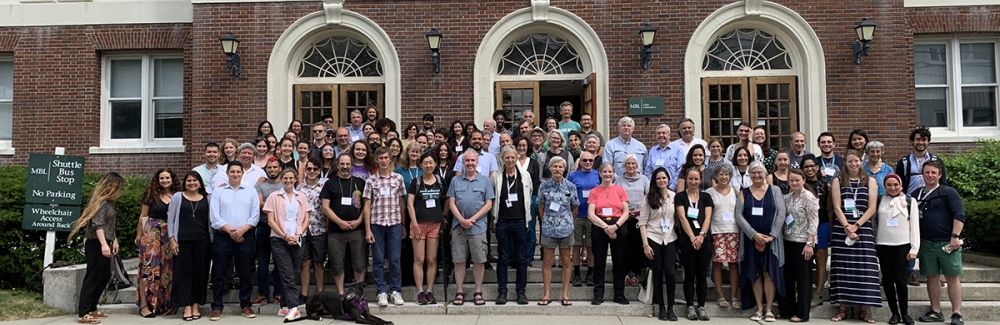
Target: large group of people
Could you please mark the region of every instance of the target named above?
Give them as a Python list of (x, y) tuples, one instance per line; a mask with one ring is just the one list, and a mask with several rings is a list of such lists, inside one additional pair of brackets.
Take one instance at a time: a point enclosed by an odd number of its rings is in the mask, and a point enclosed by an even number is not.
[[(572, 305), (569, 287), (593, 286), (592, 305), (603, 304), (609, 251), (614, 303), (630, 304), (624, 287), (641, 283), (637, 276), (649, 265), (653, 279), (653, 303), (659, 307), (659, 319), (673, 321), (678, 263), (683, 270), (683, 290), (688, 320), (710, 320), (706, 305), (707, 290), (714, 284), (720, 308), (753, 309), (752, 320), (770, 322), (780, 317), (798, 323), (810, 320), (810, 308), (827, 302), (841, 306), (833, 321), (845, 319), (848, 306), (860, 306), (862, 321), (874, 323), (867, 308), (883, 306), (879, 285), (884, 286), (893, 324), (914, 324), (907, 308), (907, 285), (915, 284), (913, 261), (919, 257), (921, 274), (926, 275), (932, 310), (919, 320), (942, 321), (940, 275), (947, 279), (953, 325), (961, 325), (961, 232), (965, 217), (960, 196), (946, 184), (944, 163), (927, 151), (931, 132), (921, 127), (910, 132), (911, 151), (893, 166), (883, 161), (885, 146), (862, 130), (851, 131), (846, 151), (838, 152), (834, 133), (824, 132), (815, 137), (820, 154), (807, 152), (807, 134), (791, 134), (791, 148), (776, 150), (763, 127), (739, 123), (733, 144), (721, 138), (698, 139), (692, 119), (679, 120), (675, 141), (667, 124), (655, 127), (656, 144), (650, 148), (632, 136), (636, 123), (628, 116), (617, 121), (618, 136), (608, 139), (593, 128), (593, 117), (585, 112), (574, 122), (572, 103), (561, 104), (560, 115), (537, 126), (530, 110), (508, 128), (506, 112), (498, 111), (480, 127), (456, 120), (444, 128), (436, 128), (433, 114), (397, 130), (395, 121), (379, 117), (376, 108), (350, 112), (348, 125), (335, 126), (330, 115), (310, 127), (294, 120), (281, 137), (267, 120), (259, 124), (256, 139), (242, 144), (231, 139), (204, 145), (205, 163), (180, 177), (169, 169), (157, 170), (144, 194), (135, 240), (140, 249), (138, 304), (142, 318), (180, 311), (185, 321), (200, 319), (208, 283), (212, 284), (210, 320), (221, 318), (225, 288), (235, 270), (242, 316), (254, 318), (253, 304), (277, 302), (287, 320), (295, 319), (314, 279), (316, 291), (324, 291), (324, 267), (329, 267), (337, 293), (344, 293), (345, 280), (365, 281), (369, 253), (378, 306), (402, 305), (403, 268), (411, 268), (419, 305), (438, 303), (433, 290), (442, 245), (448, 245), (457, 291), (451, 303), (485, 305), (483, 282), (486, 269), (497, 272), (496, 304), (516, 303), (546, 305), (558, 298), (561, 305)], [(80, 323), (98, 323), (104, 315), (96, 310), (97, 280), (106, 278), (108, 258), (117, 251), (113, 202), (121, 192), (122, 178), (112, 173), (102, 179), (74, 231), (86, 227), (88, 272), (80, 297)], [(544, 296), (526, 296), (527, 269), (532, 267), (536, 244), (541, 244)], [(552, 271), (561, 266), (562, 293), (551, 296)], [(469, 296), (464, 285), (467, 267), (472, 267), (474, 290)], [(256, 261), (257, 299), (252, 299), (251, 274)], [(508, 295), (508, 267), (514, 271), (514, 295)], [(412, 256), (413, 265), (403, 265), (403, 255)], [(730, 286), (727, 294), (722, 285), (725, 272)]]

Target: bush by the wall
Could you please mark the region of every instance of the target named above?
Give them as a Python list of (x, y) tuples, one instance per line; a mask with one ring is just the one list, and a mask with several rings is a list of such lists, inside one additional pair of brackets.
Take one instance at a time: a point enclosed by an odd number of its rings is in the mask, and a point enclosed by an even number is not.
[[(25, 203), (27, 168), (22, 166), (2, 166), (0, 170), (0, 243), (4, 243), (8, 252), (0, 255), (0, 288), (23, 288), (40, 292), (42, 279), (39, 271), (44, 267), (43, 262), (45, 231), (30, 231), (21, 229), (23, 207)], [(138, 202), (144, 188), (149, 183), (149, 178), (127, 178), (122, 197), (115, 204), (118, 215), (116, 230), (123, 259), (137, 256), (137, 249), (133, 241), (141, 206)], [(57, 242), (54, 254), (54, 260), (65, 260), (75, 264), (85, 263), (83, 252), (83, 236), (82, 231), (70, 244), (65, 243), (68, 233), (60, 232), (56, 234)], [(90, 199), (90, 194), (102, 175), (87, 173), (84, 178), (82, 209)]]
[(1000, 200), (982, 201), (972, 201), (966, 200), (964, 206), (967, 217), (963, 232), (966, 243), (965, 247), (972, 250), (996, 254), (1000, 254), (1000, 236), (996, 235), (1000, 233)]
[(987, 201), (1000, 199), (1000, 174), (1000, 141), (993, 139), (988, 140), (979, 140), (975, 148), (961, 155), (942, 157), (946, 165), (947, 171), (947, 179), (950, 186), (955, 188), (965, 200), (980, 201)]

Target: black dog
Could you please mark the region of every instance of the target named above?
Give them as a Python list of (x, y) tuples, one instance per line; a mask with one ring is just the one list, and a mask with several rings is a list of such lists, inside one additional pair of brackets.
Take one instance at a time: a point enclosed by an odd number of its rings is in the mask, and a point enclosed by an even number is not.
[(319, 321), (321, 313), (328, 314), (336, 319), (347, 320), (353, 320), (358, 324), (381, 325), (393, 325), (393, 322), (384, 320), (371, 314), (368, 305), (366, 297), (364, 295), (362, 283), (356, 283), (346, 288), (346, 293), (342, 296), (334, 292), (325, 291), (313, 294), (308, 297), (306, 301), (306, 307), (307, 317), (298, 319), (299, 320), (306, 318)]

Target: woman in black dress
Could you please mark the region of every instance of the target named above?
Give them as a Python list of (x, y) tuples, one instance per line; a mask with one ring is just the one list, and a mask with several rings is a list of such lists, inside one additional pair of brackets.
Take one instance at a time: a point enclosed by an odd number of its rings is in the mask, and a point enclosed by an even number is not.
[(168, 224), (169, 246), (175, 255), (173, 260), (174, 276), (172, 299), (174, 306), (183, 307), (183, 317), (185, 321), (195, 320), (201, 318), (200, 305), (205, 303), (211, 254), (211, 245), (212, 233), (209, 218), (209, 204), (208, 195), (199, 173), (191, 171), (184, 177), (183, 186), (185, 191), (175, 193), (171, 199), (168, 209)]

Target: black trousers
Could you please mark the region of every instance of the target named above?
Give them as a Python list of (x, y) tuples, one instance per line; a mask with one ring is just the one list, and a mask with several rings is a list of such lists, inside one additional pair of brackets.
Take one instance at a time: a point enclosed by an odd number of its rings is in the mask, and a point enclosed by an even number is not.
[(686, 235), (682, 234), (678, 240), (681, 251), (680, 257), (685, 276), (683, 285), (683, 289), (687, 306), (694, 306), (694, 296), (697, 295), (697, 307), (704, 307), (707, 294), (707, 275), (713, 252), (713, 247), (711, 236), (706, 235), (700, 249), (695, 250), (691, 241)]
[[(592, 243), (594, 264), (593, 271), (593, 280), (595, 285), (593, 290), (594, 298), (603, 300), (605, 292), (605, 278), (608, 246), (610, 246), (613, 268), (613, 279), (612, 279), (614, 294), (614, 298), (624, 298), (624, 279), (627, 273), (625, 257), (626, 256), (628, 231), (627, 227), (623, 227), (616, 230), (616, 239), (612, 240), (603, 229), (595, 225), (592, 225)], [(609, 221), (609, 225), (614, 223), (614, 221)]]
[(185, 307), (194, 304), (204, 305), (206, 301), (209, 272), (209, 267), (211, 259), (211, 240), (207, 239), (196, 241), (178, 241), (180, 254), (173, 257), (173, 270), (174, 274), (171, 302), (173, 306)]
[(876, 255), (879, 261), (882, 277), (882, 283), (890, 310), (894, 314), (908, 314), (908, 289), (906, 281), (907, 271), (907, 262), (906, 257), (911, 247), (910, 244), (896, 246), (876, 245)]
[(780, 304), (779, 312), (782, 318), (789, 318), (796, 316), (804, 320), (810, 319), (810, 304), (812, 297), (812, 274), (811, 270), (812, 260), (805, 260), (802, 253), (806, 243), (787, 241), (784, 242), (784, 253), (785, 257), (784, 272), (784, 277), (785, 295)]
[[(671, 309), (675, 302), (676, 278), (676, 270), (675, 266), (677, 253), (676, 246), (676, 241), (665, 245), (661, 245), (649, 239), (648, 244), (651, 248), (653, 252), (652, 268), (653, 278), (653, 288), (648, 290), (653, 290), (653, 302), (657, 304), (661, 307), (667, 306)], [(664, 302), (663, 292), (664, 284), (666, 286), (667, 298)], [(645, 279), (640, 279), (640, 281), (645, 281)]]
[[(81, 317), (92, 312), (97, 310), (97, 305), (101, 295), (106, 288), (111, 276), (111, 258), (103, 256), (101, 251), (102, 247), (99, 239), (87, 239), (85, 243), (85, 252), (87, 269), (82, 284), (78, 307), (78, 316)], [(112, 246), (112, 241), (107, 243)]]
[[(625, 228), (631, 229), (627, 237), (626, 262), (627, 271), (639, 275), (646, 266), (648, 259), (644, 257), (643, 244), (643, 239), (640, 232), (636, 230), (638, 229), (638, 218), (630, 218), (626, 223)], [(644, 281), (644, 279), (640, 279), (640, 281)]]

